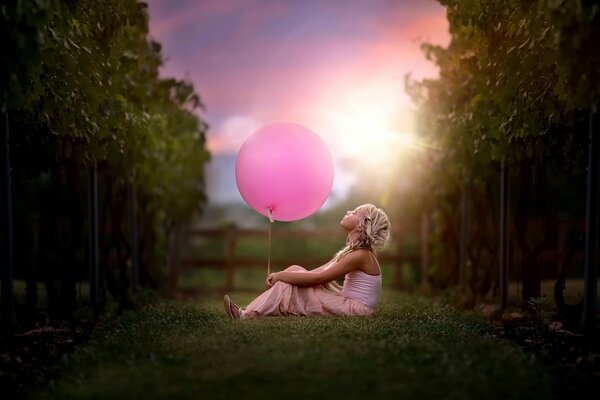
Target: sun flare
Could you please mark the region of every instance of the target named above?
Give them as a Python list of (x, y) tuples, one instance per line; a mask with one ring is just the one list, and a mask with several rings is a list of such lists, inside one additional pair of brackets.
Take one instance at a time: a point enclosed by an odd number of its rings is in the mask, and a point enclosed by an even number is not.
[(402, 93), (402, 89), (381, 81), (348, 88), (347, 84), (332, 87), (316, 106), (305, 111), (311, 114), (319, 131), (325, 133), (329, 144), (335, 149), (336, 157), (346, 164), (350, 170), (370, 172), (375, 174), (400, 168), (407, 163), (411, 163), (414, 157), (435, 149), (415, 133), (414, 116), (410, 99)]
[(382, 95), (377, 99), (370, 96), (362, 96), (360, 101), (355, 100), (342, 103), (340, 109), (335, 111), (330, 114), (332, 125), (336, 133), (337, 142), (346, 158), (365, 167), (378, 168), (389, 164), (415, 150), (415, 137), (413, 131), (413, 116), (411, 111), (394, 108), (398, 105), (390, 101), (385, 101), (386, 97)]

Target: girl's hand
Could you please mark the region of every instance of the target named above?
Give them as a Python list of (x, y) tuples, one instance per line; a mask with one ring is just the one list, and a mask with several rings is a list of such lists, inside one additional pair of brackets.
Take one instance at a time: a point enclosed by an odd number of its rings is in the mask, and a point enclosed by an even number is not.
[(277, 272), (269, 274), (266, 280), (267, 287), (270, 288), (276, 283), (279, 281), (280, 281), (278, 272)]
[(267, 277), (265, 282), (267, 287), (270, 288), (275, 284), (274, 277), (275, 277), (275, 273), (270, 273)]

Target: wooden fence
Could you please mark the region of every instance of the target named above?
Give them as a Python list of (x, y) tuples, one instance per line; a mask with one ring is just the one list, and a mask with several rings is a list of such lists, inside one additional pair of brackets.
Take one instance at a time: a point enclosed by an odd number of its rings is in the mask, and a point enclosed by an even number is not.
[[(266, 245), (269, 231), (256, 229), (239, 229), (231, 227), (218, 229), (194, 229), (184, 232), (182, 243), (187, 245), (199, 238), (223, 241), (223, 252), (218, 256), (186, 256), (172, 263), (171, 289), (175, 291), (179, 290), (178, 283), (179, 273), (191, 269), (216, 269), (224, 271), (223, 291), (229, 291), (236, 288), (234, 280), (235, 270), (242, 268), (267, 268), (267, 254), (255, 257), (251, 257), (236, 255), (236, 249), (241, 240), (249, 238), (262, 239)], [(402, 224), (402, 228), (393, 230), (392, 238), (395, 242), (394, 250), (382, 252), (379, 256), (380, 261), (393, 267), (391, 285), (396, 288), (404, 288), (402, 265), (408, 263), (419, 270), (420, 286), (427, 286), (427, 272), (430, 261), (430, 252), (427, 244), (430, 230), (430, 219), (423, 215), (419, 222), (410, 225)], [(584, 230), (583, 220), (559, 220), (557, 224), (557, 239), (555, 244), (544, 251), (538, 258), (538, 263), (549, 268), (545, 269), (552, 275), (558, 274), (561, 262), (574, 234)], [(342, 230), (297, 230), (273, 229), (271, 238), (275, 241), (282, 239), (296, 239), (301, 240), (314, 239), (331, 242), (343, 243), (344, 235)], [(287, 265), (298, 264), (312, 269), (328, 261), (331, 255), (320, 257), (312, 257), (307, 254), (301, 257), (283, 257), (271, 259), (271, 266), (281, 267)], [(408, 236), (419, 239), (415, 251), (408, 254), (402, 254), (403, 242)], [(510, 252), (511, 270), (521, 268), (513, 237), (511, 238)], [(529, 226), (532, 231), (541, 231), (541, 221), (532, 221)], [(581, 254), (577, 254), (573, 262), (580, 262)], [(519, 271), (512, 272), (518, 275)]]
[[(235, 289), (234, 275), (237, 268), (267, 268), (268, 254), (261, 257), (249, 257), (236, 255), (236, 249), (241, 239), (250, 238), (263, 238), (265, 245), (268, 241), (268, 230), (224, 228), (221, 229), (193, 229), (185, 232), (184, 243), (189, 243), (197, 238), (219, 239), (224, 241), (223, 254), (219, 257), (184, 257), (179, 261), (172, 284), (176, 285), (171, 289), (178, 290), (178, 275), (182, 272), (189, 269), (224, 269), (224, 278), (223, 291), (227, 292)], [(392, 285), (396, 287), (402, 287), (402, 272), (401, 267), (406, 261), (422, 267), (422, 277), (426, 277), (426, 264), (429, 258), (426, 246), (421, 245), (421, 250), (415, 254), (403, 255), (401, 251), (402, 246), (398, 239), (394, 252), (383, 252), (377, 257), (381, 263), (391, 264), (394, 268)], [(272, 240), (285, 239), (295, 239), (302, 240), (313, 239), (343, 243), (345, 237), (341, 230), (274, 230), (272, 232)], [(289, 257), (271, 258), (271, 266), (280, 266), (296, 264), (314, 268), (327, 262), (332, 257), (312, 257), (308, 254), (302, 257)], [(392, 237), (401, 238), (400, 232), (395, 231)], [(427, 235), (427, 230), (421, 229), (421, 235)], [(406, 234), (408, 230), (404, 228), (402, 234)], [(428, 240), (419, 240), (423, 244)]]

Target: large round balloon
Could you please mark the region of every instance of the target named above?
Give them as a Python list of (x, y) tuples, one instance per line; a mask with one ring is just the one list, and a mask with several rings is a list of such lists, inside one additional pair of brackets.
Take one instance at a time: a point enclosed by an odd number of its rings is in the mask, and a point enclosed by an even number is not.
[(331, 153), (322, 139), (312, 131), (298, 124), (292, 123), (273, 123), (258, 130), (246, 139), (239, 151), (236, 159), (235, 170), (237, 186), (242, 197), (251, 207), (262, 215), (269, 216), (269, 209), (274, 220), (285, 221), (295, 221), (306, 217), (317, 211), (329, 196), (333, 185), (334, 169)]

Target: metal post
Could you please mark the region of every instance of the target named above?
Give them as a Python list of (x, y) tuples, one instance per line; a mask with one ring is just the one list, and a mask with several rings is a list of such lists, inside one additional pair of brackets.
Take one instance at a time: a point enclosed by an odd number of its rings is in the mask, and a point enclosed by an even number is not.
[(1, 213), (0, 217), (1, 225), (0, 243), (2, 263), (0, 267), (2, 318), (2, 331), (8, 336), (14, 336), (15, 315), (14, 302), (13, 273), (13, 239), (12, 216), (12, 204), (11, 181), (9, 140), (9, 122), (8, 113), (4, 113), (2, 135), (2, 155), (0, 175), (1, 184), (0, 193), (0, 205)]
[(90, 250), (89, 254), (90, 260), (90, 299), (92, 308), (94, 312), (94, 316), (98, 317), (99, 314), (98, 305), (99, 259), (99, 249), (98, 226), (98, 187), (97, 166), (95, 162), (91, 169), (90, 174), (89, 199), (89, 219), (90, 223), (89, 227), (90, 231), (90, 235), (89, 246)]
[(600, 142), (594, 132), (597, 128), (598, 122), (598, 114), (590, 111), (589, 134), (589, 149), (587, 183), (586, 224), (586, 230), (584, 284), (584, 296), (582, 322), (585, 337), (588, 339), (593, 339), (595, 335), (596, 326), (595, 308), (597, 289), (597, 279), (598, 257), (599, 241), (600, 183), (599, 179), (600, 165)]
[(500, 229), (499, 246), (499, 280), (501, 304), (501, 308), (505, 310), (508, 304), (508, 285), (509, 283), (508, 274), (508, 193), (509, 189), (508, 184), (508, 168), (503, 159), (501, 163), (500, 180), (500, 218), (499, 225)]

